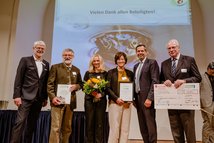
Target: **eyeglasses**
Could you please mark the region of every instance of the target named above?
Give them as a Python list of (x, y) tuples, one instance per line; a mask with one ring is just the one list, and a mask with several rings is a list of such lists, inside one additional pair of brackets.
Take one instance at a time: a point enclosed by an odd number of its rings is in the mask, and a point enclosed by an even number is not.
[(44, 51), (46, 49), (43, 47), (33, 47), (37, 50), (41, 50)]
[(179, 46), (171, 46), (167, 48), (168, 50), (177, 48)]
[(75, 55), (69, 54), (63, 54), (64, 57), (73, 57)]

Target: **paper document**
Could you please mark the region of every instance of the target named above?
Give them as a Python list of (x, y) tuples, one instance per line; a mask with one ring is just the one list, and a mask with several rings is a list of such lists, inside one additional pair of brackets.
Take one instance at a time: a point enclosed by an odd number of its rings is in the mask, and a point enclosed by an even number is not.
[(133, 83), (131, 82), (121, 82), (119, 83), (120, 85), (120, 90), (119, 94), (120, 98), (124, 101), (133, 101)]
[(184, 83), (186, 84), (182, 84), (180, 87), (176, 89), (173, 84), (171, 87), (168, 87), (163, 84), (155, 84), (154, 87), (154, 97), (155, 109), (188, 109), (199, 110), (200, 108), (200, 98), (199, 83)]
[(66, 84), (58, 84), (57, 91), (57, 97), (59, 97), (61, 101), (61, 104), (70, 104), (71, 94), (70, 90), (68, 89), (70, 89), (70, 85)]

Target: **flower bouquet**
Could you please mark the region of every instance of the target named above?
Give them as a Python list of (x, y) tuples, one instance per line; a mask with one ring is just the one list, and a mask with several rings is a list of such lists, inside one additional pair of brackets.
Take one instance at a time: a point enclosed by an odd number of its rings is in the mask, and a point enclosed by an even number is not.
[(83, 87), (83, 92), (86, 94), (95, 96), (94, 97), (94, 102), (100, 101), (99, 100), (99, 98), (96, 98), (96, 96), (98, 93), (102, 93), (105, 89), (108, 82), (109, 81), (105, 81), (104, 79), (93, 78), (88, 79), (84, 84)]

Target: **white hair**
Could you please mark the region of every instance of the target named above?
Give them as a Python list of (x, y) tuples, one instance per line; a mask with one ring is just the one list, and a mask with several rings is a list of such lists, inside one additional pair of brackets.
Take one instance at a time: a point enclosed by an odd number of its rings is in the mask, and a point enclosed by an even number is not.
[(35, 41), (33, 46), (34, 48), (38, 45), (43, 45), (46, 49), (46, 45), (44, 41)]
[(180, 45), (178, 41), (179, 40), (173, 39), (169, 40), (169, 42), (167, 43), (167, 47), (170, 45), (172, 45), (180, 47)]

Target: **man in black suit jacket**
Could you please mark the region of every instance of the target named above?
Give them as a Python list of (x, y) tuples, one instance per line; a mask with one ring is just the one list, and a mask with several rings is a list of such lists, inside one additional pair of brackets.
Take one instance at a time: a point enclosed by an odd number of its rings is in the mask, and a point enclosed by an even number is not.
[[(33, 132), (35, 128), (38, 117), (42, 107), (47, 105), (47, 83), (49, 68), (49, 63), (43, 59), (42, 58), (43, 55), (45, 51), (46, 47), (45, 43), (42, 41), (37, 41), (34, 43), (33, 50), (33, 56), (28, 57), (24, 57), (20, 60), (16, 75), (14, 86), (14, 92), (13, 96), (14, 102), (18, 107), (17, 116), (14, 127), (13, 127), (12, 131), (12, 135), (10, 143), (20, 143), (22, 139), (21, 139), (23, 131), (25, 131), (24, 134), (24, 143), (30, 143), (32, 142), (32, 138)], [(26, 123), (27, 120), (27, 125)]]
[(157, 130), (155, 117), (154, 100), (154, 84), (158, 84), (159, 82), (159, 67), (156, 61), (157, 60), (150, 59), (146, 57), (148, 53), (146, 48), (145, 45), (138, 45), (136, 48), (136, 53), (140, 61), (134, 66), (135, 82), (135, 100), (134, 100), (137, 110), (138, 117), (140, 128), (141, 134), (145, 143), (156, 143), (157, 141)]
[[(183, 83), (200, 83), (201, 81), (201, 76), (200, 74), (194, 58), (180, 54), (180, 46), (178, 41), (174, 39), (173, 39), (168, 42), (167, 47), (167, 48), (170, 58), (162, 62), (161, 67), (161, 72), (160, 79), (165, 85), (170, 87), (174, 84), (175, 88), (179, 88)], [(196, 141), (195, 131), (194, 116), (194, 110), (168, 110), (168, 112), (170, 123), (172, 133), (175, 143), (185, 143), (184, 132), (185, 132), (187, 143), (195, 143)], [(176, 68), (174, 74), (172, 68), (173, 61), (175, 61)]]

